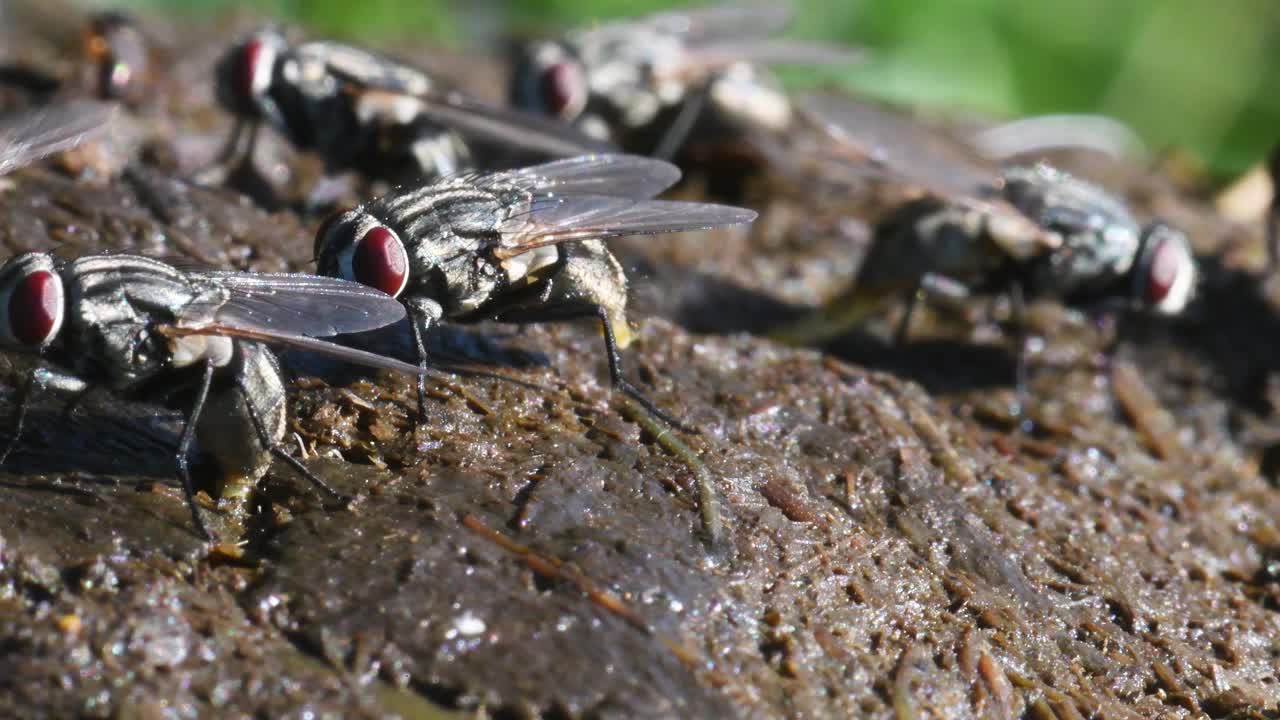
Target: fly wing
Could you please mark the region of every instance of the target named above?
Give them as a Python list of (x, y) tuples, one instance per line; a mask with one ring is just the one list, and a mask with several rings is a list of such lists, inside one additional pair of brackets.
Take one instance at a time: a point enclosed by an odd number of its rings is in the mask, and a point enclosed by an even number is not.
[(86, 100), (79, 100), (13, 114), (0, 119), (0, 176), (46, 156), (75, 147), (96, 133), (104, 129), (114, 110), (114, 105)]
[(747, 209), (705, 203), (632, 199), (598, 195), (581, 195), (561, 196), (543, 194), (534, 197), (528, 211), (513, 217), (501, 228), (502, 240), (494, 252), (499, 259), (516, 256), (535, 248), (574, 240), (605, 239), (622, 236), (671, 233), (698, 230), (749, 223), (755, 219), (757, 213)]
[(687, 50), (683, 64), (685, 68), (697, 68), (704, 71), (718, 69), (741, 62), (759, 65), (851, 65), (865, 61), (865, 52), (859, 49), (808, 41), (787, 39), (764, 39), (760, 40), (723, 40), (695, 45)]
[(612, 144), (589, 136), (573, 127), (542, 115), (492, 106), (454, 93), (436, 93), (420, 95), (422, 116), (440, 125), (454, 129), (462, 135), (524, 149), (550, 156), (574, 156), (589, 153), (607, 153), (617, 149)]
[(993, 163), (974, 148), (906, 114), (870, 104), (830, 95), (813, 95), (802, 97), (798, 105), (803, 117), (839, 143), (841, 152), (852, 161), (873, 163), (889, 178), (943, 196), (969, 196), (981, 193), (998, 180), (999, 170)]
[(1003, 181), (994, 161), (970, 145), (907, 115), (872, 105), (831, 96), (810, 96), (801, 100), (802, 115), (840, 143), (847, 160), (861, 172), (878, 173), (881, 179), (929, 194), (979, 214), (987, 220), (989, 236), (1012, 257), (1026, 260), (1061, 244), (1061, 235), (1042, 227), (995, 192)]
[(277, 333), (267, 329), (258, 329), (229, 324), (214, 323), (192, 328), (168, 325), (159, 327), (159, 333), (173, 337), (200, 335), (231, 337), (324, 354), (355, 364), (413, 374), (425, 374), (425, 369), (392, 358), (326, 341), (300, 335)]
[(218, 271), (186, 271), (195, 280), (204, 280), (224, 291), (218, 294), (217, 307), (212, 310), (198, 301), (184, 308), (184, 315), (194, 318), (211, 318), (216, 325), (272, 335), (273, 342), (290, 342), (297, 337), (318, 337), (367, 331), (397, 322), (405, 316), (404, 308), (397, 300), (373, 288), (340, 279), (298, 274), (274, 273), (249, 273)]
[(1000, 160), (1064, 149), (1094, 151), (1116, 159), (1143, 162), (1149, 155), (1144, 143), (1134, 130), (1118, 120), (1103, 115), (1087, 114), (1054, 114), (1022, 118), (984, 129), (973, 136), (973, 144), (988, 157)]
[(652, 198), (673, 185), (681, 178), (681, 172), (677, 167), (665, 161), (633, 155), (603, 154), (581, 156), (482, 177), (477, 181), (481, 184), (511, 184), (535, 196), (552, 195), (562, 197), (577, 195), (608, 196), (616, 198), (639, 199)]

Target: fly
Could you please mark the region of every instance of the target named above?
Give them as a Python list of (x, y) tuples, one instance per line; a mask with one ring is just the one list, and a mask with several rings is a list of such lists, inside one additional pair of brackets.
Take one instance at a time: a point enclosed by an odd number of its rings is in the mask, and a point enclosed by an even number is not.
[[(613, 387), (633, 398), (655, 416), (678, 427), (679, 423), (653, 405), (623, 376), (620, 352), (631, 340), (626, 318), (627, 282), (622, 267), (602, 241), (619, 236), (680, 232), (748, 223), (756, 217), (754, 211), (719, 205), (651, 199), (680, 179), (680, 170), (664, 161), (624, 155), (581, 156), (513, 171), (462, 175), (415, 188), (400, 190), (329, 218), (317, 232), (315, 251), (319, 274), (355, 280), (399, 298), (407, 308), (420, 367), (428, 366), (423, 334), (440, 321), (470, 322), (491, 319), (515, 324), (593, 318), (601, 323)], [(419, 412), (425, 417), (425, 385), (418, 381)]]
[(9, 443), (0, 456), (1, 464), (18, 444), (32, 394), (44, 388), (79, 394), (101, 386), (124, 397), (187, 410), (175, 457), (177, 472), (197, 531), (205, 540), (211, 537), (197, 507), (188, 467), (188, 452), (194, 438), (215, 457), (224, 471), (256, 480), (264, 474), (272, 456), (282, 459), (332, 499), (342, 497), (283, 450), (281, 442), (286, 430), (286, 393), (281, 369), (266, 343), (325, 353), (354, 363), (414, 373), (417, 367), (314, 338), (363, 331), (397, 322), (405, 315), (400, 303), (382, 293), (356, 283), (304, 275), (184, 270), (151, 258), (121, 254), (91, 255), (68, 261), (43, 253), (23, 253), (0, 265), (0, 348), (40, 356), (41, 364), (31, 371), (23, 385)]
[(97, 96), (105, 100), (139, 101), (144, 91), (148, 73), (152, 71), (150, 64), (148, 44), (133, 18), (124, 13), (116, 11), (102, 11), (91, 16), (83, 30), (83, 44), (91, 76), (90, 85)]
[(657, 14), (570, 31), (562, 39), (535, 42), (522, 49), (517, 58), (511, 90), (513, 105), (556, 117), (602, 139), (614, 140), (630, 150), (668, 159), (674, 157), (695, 126), (737, 129), (744, 127), (782, 131), (791, 126), (792, 103), (761, 66), (781, 64), (843, 64), (859, 61), (860, 55), (852, 50), (769, 37), (789, 24), (792, 12), (780, 5), (753, 6), (724, 6)]
[(444, 88), (426, 73), (367, 50), (334, 42), (314, 41), (293, 45), (277, 30), (265, 29), (231, 48), (217, 63), (216, 91), (219, 102), (239, 119), (227, 146), (232, 155), (247, 125), (246, 161), (252, 155), (258, 124), (266, 121), (300, 149), (314, 151), (324, 159), (330, 171), (356, 170), (369, 177), (398, 181), (432, 179), (475, 166), (471, 142), (548, 157), (560, 157), (607, 149), (606, 145), (541, 116), (493, 107)]
[[(876, 226), (874, 238), (852, 287), (800, 326), (778, 330), (774, 336), (790, 342), (808, 344), (825, 341), (862, 322), (885, 298), (896, 293), (909, 293), (910, 304), (898, 327), (897, 339), (905, 337), (918, 292), (939, 276), (956, 282), (970, 292), (1008, 291), (1013, 302), (1014, 323), (1022, 333), (1023, 291), (1085, 305), (1121, 301), (1127, 307), (1169, 316), (1181, 313), (1193, 296), (1197, 275), (1196, 263), (1184, 233), (1158, 220), (1140, 226), (1123, 203), (1102, 188), (1043, 164), (999, 168), (971, 146), (946, 140), (884, 110), (831, 97), (813, 97), (803, 103), (808, 117), (838, 142), (839, 152), (825, 152), (818, 164), (844, 164), (854, 176), (874, 176), (915, 188), (919, 196), (889, 212)], [(1023, 387), (1025, 368), (1019, 346), (1019, 388)]]

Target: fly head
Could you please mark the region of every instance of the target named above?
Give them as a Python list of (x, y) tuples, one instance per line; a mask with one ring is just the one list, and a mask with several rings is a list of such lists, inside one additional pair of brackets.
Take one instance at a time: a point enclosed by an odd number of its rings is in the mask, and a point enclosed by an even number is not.
[(128, 15), (114, 11), (106, 11), (94, 15), (87, 24), (84, 33), (84, 43), (87, 55), (94, 67), (94, 78), (95, 92), (102, 98), (110, 100), (125, 99), (135, 99), (139, 91), (148, 62), (146, 42), (135, 23)]
[(238, 115), (255, 118), (265, 118), (274, 121), (279, 120), (280, 112), (269, 95), (276, 63), (288, 50), (287, 41), (281, 33), (273, 29), (263, 29), (231, 48), (219, 59), (215, 71), (215, 89), (218, 101), (228, 110)]
[(1197, 266), (1186, 235), (1181, 231), (1159, 221), (1154, 221), (1144, 228), (1139, 253), (1133, 274), (1133, 298), (1146, 308), (1159, 314), (1172, 316), (1181, 313), (1193, 298), (1198, 275)]
[(588, 98), (589, 88), (586, 70), (580, 59), (563, 43), (543, 41), (535, 43), (524, 50), (517, 64), (513, 84), (513, 100), (516, 106), (556, 117), (571, 123), (584, 111)]
[(4, 305), (0, 316), (0, 343), (5, 349), (37, 353), (43, 351), (57, 338), (65, 317), (65, 295), (61, 278), (50, 255), (41, 253), (25, 253), (11, 259), (0, 268), (0, 301)]
[(338, 212), (326, 220), (317, 231), (314, 248), (317, 270), (320, 275), (354, 281), (379, 290), (393, 297), (398, 297), (408, 284), (410, 274), (409, 257), (403, 242), (396, 232), (369, 214), (356, 209)]

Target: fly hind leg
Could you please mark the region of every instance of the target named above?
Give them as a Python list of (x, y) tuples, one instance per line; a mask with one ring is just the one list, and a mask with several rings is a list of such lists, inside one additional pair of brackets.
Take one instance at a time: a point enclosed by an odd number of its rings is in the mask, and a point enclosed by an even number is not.
[(558, 271), (543, 281), (546, 285), (535, 302), (501, 310), (494, 317), (500, 321), (520, 324), (588, 319), (595, 319), (600, 322), (604, 337), (611, 383), (615, 389), (624, 393), (652, 415), (666, 424), (691, 434), (698, 432), (658, 408), (624, 377), (620, 351), (628, 345), (631, 338), (625, 315), (627, 289), (625, 275), (620, 264), (598, 240), (562, 245), (563, 259)]

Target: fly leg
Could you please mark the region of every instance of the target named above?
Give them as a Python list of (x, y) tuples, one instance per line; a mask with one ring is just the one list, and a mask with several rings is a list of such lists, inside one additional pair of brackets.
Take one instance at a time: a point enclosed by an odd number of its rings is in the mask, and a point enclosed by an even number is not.
[[(330, 499), (344, 506), (350, 503), (351, 498), (339, 492), (311, 472), (298, 460), (287, 453), (284, 449), (271, 435), (267, 430), (262, 418), (252, 402), (245, 402), (244, 407), (260, 443), (271, 455), (283, 461)], [(241, 385), (241, 391), (247, 393), (249, 389)]]
[(194, 173), (194, 178), (197, 183), (204, 184), (216, 184), (223, 180), (228, 179), (232, 173), (228, 169), (236, 160), (237, 156), (241, 156), (240, 148), (248, 124), (256, 127), (256, 123), (239, 118), (237, 118), (227, 139), (210, 164)]
[(1010, 286), (1009, 291), (1011, 306), (1011, 321), (1014, 326), (1015, 358), (1015, 387), (1020, 407), (1025, 409), (1028, 396), (1028, 383), (1029, 377), (1027, 348), (1028, 334), (1026, 322), (1026, 308), (1024, 290), (1021, 282), (1013, 281)]
[(652, 157), (665, 160), (673, 159), (689, 136), (697, 120), (702, 113), (710, 97), (713, 85), (718, 77), (713, 73), (705, 82), (684, 99), (676, 116), (663, 134), (652, 153)]
[(443, 315), (443, 309), (437, 302), (427, 299), (414, 298), (406, 301), (412, 338), (418, 361), (418, 367), (424, 371), (416, 376), (416, 389), (419, 421), (423, 422), (427, 418), (426, 401), (426, 372), (429, 368), (428, 357), (425, 344), (425, 334)]
[(923, 294), (925, 281), (923, 274), (910, 289), (906, 299), (906, 307), (902, 316), (894, 331), (892, 342), (894, 346), (899, 347), (905, 345), (914, 314)]
[(17, 446), (23, 430), (26, 417), (36, 382), (34, 371), (25, 379), (19, 391), (18, 402), (15, 418), (12, 425), (12, 434), (0, 457), (0, 465), (4, 465), (12, 452)]
[(202, 539), (210, 542), (213, 538), (201, 517), (196, 501), (194, 487), (189, 473), (188, 458), (189, 449), (213, 379), (215, 366), (212, 360), (206, 360), (194, 403), (185, 420), (176, 453), (176, 464), (184, 495), (192, 516), (193, 523)]
[(897, 346), (905, 343), (916, 310), (923, 299), (934, 298), (948, 301), (947, 309), (955, 310), (954, 305), (970, 297), (970, 292), (966, 286), (946, 276), (931, 272), (926, 272), (917, 279), (907, 296), (907, 306), (895, 330), (892, 342)]
[(12, 434), (3, 451), (0, 451), (0, 465), (4, 465), (10, 455), (20, 441), (30, 403), (36, 392), (50, 389), (76, 394), (73, 402), (79, 400), (90, 388), (89, 384), (77, 377), (45, 368), (36, 368), (30, 372), (19, 391), (19, 402), (14, 421)]
[(502, 322), (529, 323), (567, 321), (593, 318), (599, 320), (603, 331), (611, 383), (613, 388), (625, 394), (656, 418), (676, 429), (693, 434), (698, 432), (660, 409), (624, 377), (621, 356), (608, 309), (604, 305), (584, 303), (510, 309), (498, 315), (496, 319)]

